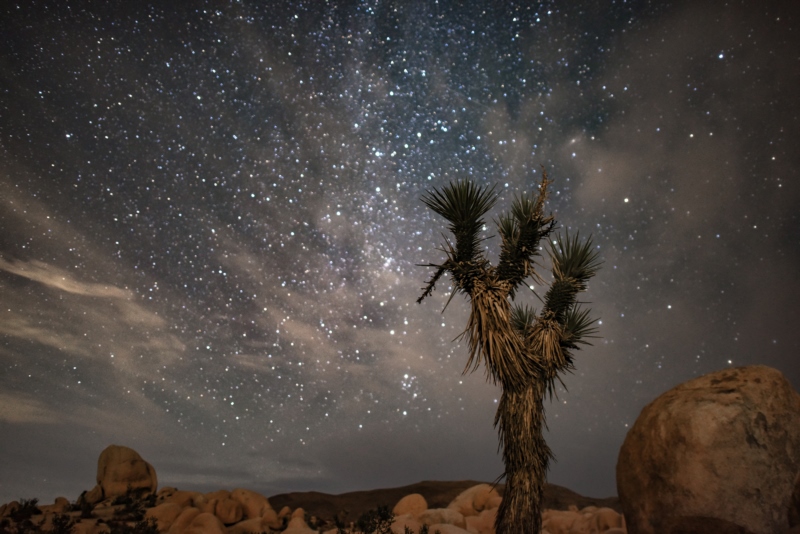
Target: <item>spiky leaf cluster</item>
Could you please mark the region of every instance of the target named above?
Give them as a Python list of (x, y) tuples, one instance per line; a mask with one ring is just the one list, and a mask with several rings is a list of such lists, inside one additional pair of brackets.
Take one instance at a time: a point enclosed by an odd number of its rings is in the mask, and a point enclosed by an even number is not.
[(564, 324), (566, 315), (576, 303), (578, 293), (586, 290), (589, 279), (595, 275), (600, 264), (598, 252), (593, 248), (591, 238), (582, 243), (577, 232), (573, 238), (567, 231), (565, 236), (557, 236), (555, 242), (550, 248), (550, 255), (554, 280), (545, 296), (544, 312), (551, 312), (559, 323)]
[(538, 276), (532, 267), (533, 259), (539, 255), (538, 250), (540, 241), (548, 236), (554, 227), (554, 220), (552, 216), (545, 216), (543, 210), (544, 202), (547, 195), (547, 187), (550, 182), (545, 171), (538, 193), (535, 197), (531, 194), (524, 193), (516, 197), (513, 202), (510, 213), (502, 215), (497, 221), (498, 230), (502, 240), (500, 256), (497, 268), (497, 275), (499, 279), (508, 282), (511, 288), (510, 298), (514, 298), (516, 288), (526, 277), (531, 276), (538, 281)]
[(596, 320), (589, 315), (590, 310), (582, 308), (576, 305), (571, 308), (564, 316), (563, 327), (564, 333), (562, 345), (569, 354), (570, 349), (578, 349), (581, 344), (585, 345), (590, 343), (585, 339), (594, 337), (598, 329), (593, 325)]
[(470, 295), (476, 279), (485, 274), (487, 262), (480, 250), (480, 233), (484, 226), (483, 216), (490, 210), (496, 201), (492, 188), (483, 188), (469, 181), (457, 181), (449, 184), (440, 190), (435, 189), (423, 195), (422, 199), (423, 203), (448, 221), (448, 228), (455, 237), (455, 246), (447, 240), (443, 249), (447, 256), (445, 263), (427, 265), (438, 269), (428, 281), (426, 288), (417, 301), (418, 303), (431, 294), (437, 282), (446, 271), (453, 276), (454, 291), (462, 291)]
[(494, 194), (494, 188), (483, 188), (470, 181), (457, 181), (449, 184), (440, 191), (434, 190), (423, 195), (422, 200), (424, 204), (443, 217), (449, 222), (448, 228), (453, 234), (455, 238), (455, 253), (452, 259), (457, 262), (474, 261), (479, 260), (481, 256), (479, 252), (480, 239), (479, 235), (484, 225), (483, 217), (493, 206), (496, 201)]
[(527, 305), (517, 305), (512, 308), (511, 322), (514, 329), (521, 337), (526, 338), (534, 324), (537, 319), (536, 314), (536, 310)]

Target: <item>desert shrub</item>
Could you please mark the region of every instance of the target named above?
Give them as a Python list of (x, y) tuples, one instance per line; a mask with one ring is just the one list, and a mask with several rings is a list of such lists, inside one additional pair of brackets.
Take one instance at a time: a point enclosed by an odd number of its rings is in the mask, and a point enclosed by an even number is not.
[(74, 523), (70, 517), (65, 514), (56, 514), (53, 518), (51, 534), (71, 534)]
[[(385, 506), (380, 506), (376, 509), (370, 510), (363, 514), (356, 522), (354, 531), (350, 531), (344, 528), (342, 521), (337, 521), (337, 534), (392, 534), (391, 526), (394, 522), (394, 514)], [(423, 525), (417, 534), (430, 534), (428, 525)], [(405, 534), (415, 534), (413, 530), (408, 527), (404, 527)], [(435, 530), (434, 534), (441, 534), (439, 530)]]
[(10, 520), (8, 518), (4, 518), (0, 520), (0, 534), (10, 534), (12, 533)]
[(364, 534), (391, 534), (391, 525), (394, 521), (394, 514), (389, 510), (387, 506), (380, 506), (376, 509), (370, 510), (362, 515), (356, 522), (356, 531)]
[(126, 494), (115, 497), (111, 504), (115, 506), (128, 506), (132, 505), (134, 501), (131, 495), (127, 493)]
[(30, 519), (33, 515), (42, 513), (37, 506), (38, 502), (37, 497), (32, 499), (19, 499), (20, 507), (15, 512), (11, 514), (11, 518), (14, 522), (19, 523)]
[(39, 527), (34, 525), (30, 520), (25, 520), (19, 523), (14, 523), (4, 519), (0, 524), (0, 534), (28, 534), (41, 532), (40, 531)]
[(80, 511), (80, 519), (88, 519), (93, 517), (93, 513), (94, 505), (88, 502), (86, 498), (88, 491), (83, 491), (78, 498), (75, 503), (72, 504), (69, 511)]
[(152, 493), (146, 493), (147, 490), (143, 489), (132, 490), (130, 484), (125, 494), (115, 498), (111, 505), (123, 506), (115, 511), (115, 515), (126, 518), (130, 521), (143, 521), (146, 509), (156, 506), (157, 496)]
[(112, 505), (117, 505), (132, 506), (134, 503), (142, 501), (147, 490), (143, 488), (134, 489), (129, 483), (124, 494), (116, 497), (112, 503)]
[(93, 505), (82, 499), (79, 503), (80, 514), (80, 518), (84, 519), (88, 519), (93, 517)]
[(157, 523), (155, 518), (147, 518), (149, 519), (136, 521), (132, 526), (123, 522), (109, 523), (110, 534), (159, 534)]

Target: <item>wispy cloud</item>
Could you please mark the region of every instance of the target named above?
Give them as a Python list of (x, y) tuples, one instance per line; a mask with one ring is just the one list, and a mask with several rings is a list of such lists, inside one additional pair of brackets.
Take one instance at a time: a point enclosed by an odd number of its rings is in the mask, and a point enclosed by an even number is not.
[(57, 422), (59, 419), (58, 415), (49, 408), (46, 404), (39, 400), (28, 395), (20, 393), (14, 393), (0, 392), (0, 421), (7, 423), (29, 423), (44, 424)]
[(9, 261), (0, 257), (0, 269), (59, 290), (74, 294), (91, 297), (129, 299), (132, 295), (130, 291), (104, 284), (82, 282), (76, 279), (68, 272), (46, 263), (37, 260), (25, 261)]

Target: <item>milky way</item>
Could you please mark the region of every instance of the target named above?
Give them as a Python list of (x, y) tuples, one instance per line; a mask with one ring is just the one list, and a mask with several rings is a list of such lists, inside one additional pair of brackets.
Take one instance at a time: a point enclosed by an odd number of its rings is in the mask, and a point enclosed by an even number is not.
[[(592, 236), (605, 264), (584, 297), (599, 318), (599, 339), (577, 354), (576, 369), (548, 408), (548, 442), (557, 456), (549, 480), (593, 497), (616, 494), (614, 472), (618, 447), (643, 406), (680, 381), (729, 366), (773, 365), (800, 387), (797, 340), (799, 247), (798, 15), (780, 3), (608, 2), (480, 3), (456, 7), (444, 2), (219, 2), (192, 9), (130, 2), (92, 6), (23, 2), (1, 8), (0, 101), (0, 499), (75, 497), (93, 486), (97, 456), (111, 442), (132, 447), (156, 467), (160, 484), (200, 490), (246, 487), (268, 494), (301, 489), (335, 492), (401, 485), (427, 479), (495, 479), (503, 472), (492, 422), (499, 392), (480, 372), (462, 376), (467, 347), (458, 341), (469, 310), (460, 296), (441, 314), (449, 294), (446, 281), (421, 306), (414, 303), (430, 273), (418, 264), (441, 261), (444, 224), (419, 201), (425, 191), (464, 177), (498, 189), (497, 216), (517, 193), (534, 189), (544, 166), (555, 183), (547, 205), (564, 229)], [(493, 224), (487, 224), (486, 245), (496, 255)]]

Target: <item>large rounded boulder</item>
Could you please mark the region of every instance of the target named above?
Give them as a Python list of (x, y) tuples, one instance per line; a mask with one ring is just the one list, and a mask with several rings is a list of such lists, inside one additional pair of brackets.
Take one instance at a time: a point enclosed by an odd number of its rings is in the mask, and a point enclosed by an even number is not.
[(125, 446), (111, 445), (103, 450), (98, 460), (97, 483), (102, 487), (104, 499), (126, 495), (130, 490), (148, 493), (155, 493), (157, 486), (157, 477), (156, 472), (152, 465), (147, 462), (134, 450)]
[(399, 500), (391, 512), (396, 516), (408, 514), (416, 516), (428, 509), (428, 504), (423, 495), (417, 493), (407, 495)]
[(447, 507), (460, 513), (465, 517), (479, 515), (483, 510), (488, 508), (488, 504), (499, 501), (500, 496), (493, 486), (488, 484), (479, 484), (464, 491), (455, 498)]
[(630, 534), (685, 532), (686, 521), (732, 524), (755, 534), (783, 532), (789, 528), (795, 479), (800, 471), (800, 396), (779, 371), (765, 366), (752, 366), (723, 370), (691, 380), (666, 392), (644, 408), (626, 437), (620, 451), (616, 472), (618, 493)]

